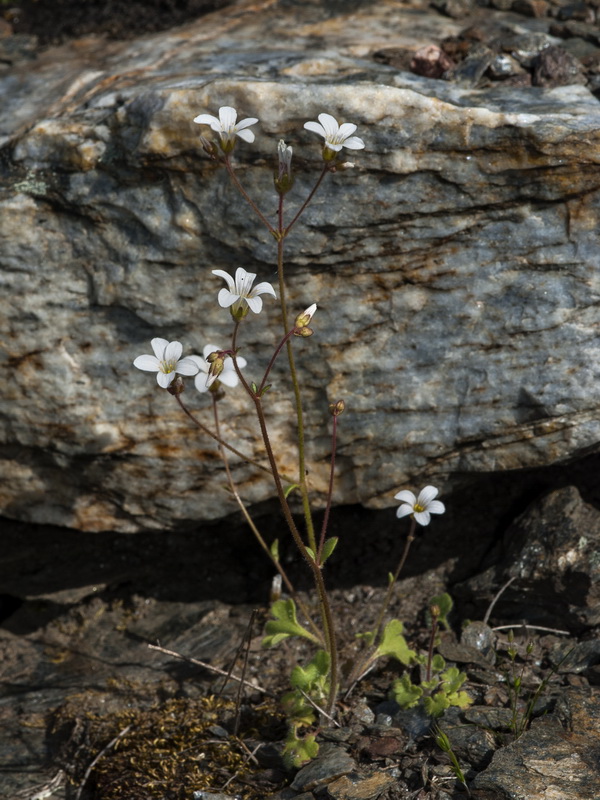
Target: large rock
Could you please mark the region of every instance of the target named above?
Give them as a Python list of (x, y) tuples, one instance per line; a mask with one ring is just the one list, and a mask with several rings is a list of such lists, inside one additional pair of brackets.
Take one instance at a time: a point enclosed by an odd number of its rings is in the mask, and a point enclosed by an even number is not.
[[(597, 223), (600, 198), (600, 107), (586, 87), (475, 90), (406, 73), (374, 61), (370, 54), (393, 45), (417, 49), (466, 25), (389, 1), (353, 5), (351, 13), (324, 12), (318, 5), (241, 1), (186, 28), (121, 44), (91, 40), (48, 51), (3, 77), (0, 116), (4, 182), (0, 220), (4, 285), (0, 299), (5, 370), (0, 493), (1, 510), (10, 517), (92, 530), (163, 528), (221, 516), (234, 509), (213, 441), (196, 433), (168, 394), (130, 364), (154, 336), (181, 340), (187, 353), (199, 352), (206, 342), (228, 345), (231, 319), (215, 302), (222, 283), (210, 271), (244, 266), (264, 280), (275, 280), (275, 245), (226, 179), (203, 154), (193, 116), (229, 104), (260, 120), (256, 144), (239, 146), (236, 156), (242, 181), (268, 215), (276, 206), (271, 183), (276, 142), (282, 136), (295, 147), (297, 181), (290, 199), (291, 214), (306, 195), (319, 172), (320, 146), (302, 124), (324, 110), (357, 123), (367, 148), (353, 157), (357, 169), (328, 177), (288, 242), (287, 273), (293, 310), (318, 302), (314, 338), (296, 342), (307, 412), (310, 476), (317, 504), (322, 502), (327, 479), (329, 444), (327, 402), (344, 397), (348, 411), (341, 421), (335, 501), (386, 506), (408, 481), (446, 483), (458, 474), (543, 466), (574, 457), (599, 439), (597, 310), (600, 287)], [(293, 416), (288, 382), (278, 368), (266, 408), (283, 471), (294, 471)], [(280, 326), (275, 303), (267, 300), (264, 313), (242, 325), (241, 344), (251, 378), (259, 379)], [(224, 433), (239, 449), (263, 458), (256, 423), (241, 390), (233, 390), (221, 405)], [(233, 458), (234, 473), (244, 499), (253, 504), (273, 495), (269, 480)], [(210, 425), (210, 403), (191, 388), (184, 399)]]

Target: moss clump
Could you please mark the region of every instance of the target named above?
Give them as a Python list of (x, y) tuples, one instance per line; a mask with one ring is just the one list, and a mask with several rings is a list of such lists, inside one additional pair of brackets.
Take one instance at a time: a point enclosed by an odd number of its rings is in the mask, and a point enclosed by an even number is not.
[[(226, 793), (240, 796), (247, 800), (257, 800), (265, 796), (265, 788), (256, 777), (261, 770), (249, 753), (257, 743), (257, 728), (272, 725), (274, 715), (280, 716), (275, 709), (266, 704), (253, 710), (238, 736), (228, 735), (222, 726), (234, 719), (236, 711), (234, 701), (207, 696), (198, 700), (172, 699), (148, 709), (129, 709), (106, 715), (85, 715), (85, 746), (77, 748), (74, 783), (81, 783), (89, 764), (98, 759), (85, 783), (86, 796), (99, 800), (189, 800), (195, 791), (220, 791), (227, 783)], [(82, 718), (78, 717), (74, 722), (81, 725)]]

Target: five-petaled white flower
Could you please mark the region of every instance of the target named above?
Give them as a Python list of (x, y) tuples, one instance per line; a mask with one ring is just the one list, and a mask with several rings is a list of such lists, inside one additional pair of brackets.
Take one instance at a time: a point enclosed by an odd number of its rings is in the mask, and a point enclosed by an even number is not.
[(356, 124), (350, 123), (344, 123), (340, 126), (335, 118), (329, 114), (325, 113), (318, 114), (319, 122), (308, 121), (304, 124), (304, 128), (321, 136), (325, 139), (325, 148), (335, 153), (339, 152), (343, 147), (356, 150), (363, 149), (365, 145), (362, 139), (353, 135), (357, 128)]
[(270, 283), (262, 282), (252, 289), (252, 285), (256, 277), (254, 273), (246, 272), (242, 267), (236, 268), (235, 280), (225, 271), (217, 269), (211, 272), (227, 282), (227, 287), (220, 290), (218, 296), (219, 305), (224, 308), (230, 308), (233, 317), (237, 320), (242, 319), (248, 312), (248, 308), (257, 314), (261, 311), (263, 302), (259, 295), (267, 293), (276, 297), (275, 291)]
[(255, 134), (247, 128), (258, 122), (258, 118), (247, 118), (236, 123), (237, 117), (237, 112), (234, 108), (227, 106), (219, 108), (219, 117), (207, 114), (201, 114), (193, 119), (194, 123), (210, 125), (211, 129), (220, 135), (220, 145), (224, 153), (230, 153), (234, 148), (236, 136), (249, 143), (254, 142)]
[(441, 514), (445, 512), (445, 507), (443, 503), (434, 499), (438, 493), (438, 489), (430, 485), (422, 489), (417, 498), (411, 491), (403, 490), (395, 495), (395, 499), (401, 501), (402, 505), (397, 509), (397, 517), (401, 518), (408, 515), (412, 515), (417, 523), (423, 526), (428, 525), (431, 519), (430, 514)]
[(190, 357), (181, 358), (183, 348), (181, 343), (177, 341), (170, 342), (161, 338), (152, 338), (151, 345), (155, 355), (146, 354), (138, 356), (133, 363), (135, 367), (144, 371), (157, 372), (157, 382), (163, 388), (168, 388), (175, 378), (177, 373), (188, 376), (195, 375), (198, 371), (198, 364)]
[[(203, 349), (203, 357), (194, 355), (189, 357), (195, 362), (199, 370), (194, 380), (196, 389), (202, 393), (207, 392), (217, 380), (230, 388), (234, 387), (240, 382), (232, 360), (228, 355), (224, 360), (223, 368), (219, 375), (215, 378), (209, 374), (211, 364), (206, 360), (211, 353), (221, 350), (214, 344), (207, 344)], [(243, 357), (237, 356), (237, 363), (240, 370), (248, 364)]]

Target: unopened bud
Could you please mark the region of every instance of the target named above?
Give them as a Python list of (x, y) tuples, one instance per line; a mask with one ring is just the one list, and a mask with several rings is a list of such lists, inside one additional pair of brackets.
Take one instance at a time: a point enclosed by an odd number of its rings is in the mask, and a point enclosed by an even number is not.
[(310, 328), (305, 326), (294, 330), (294, 335), (306, 338), (312, 335), (314, 331)]
[(205, 137), (200, 135), (200, 141), (203, 149), (212, 159), (216, 159), (218, 155), (218, 148), (216, 144)]
[(317, 308), (317, 304), (313, 304), (305, 310), (302, 314), (298, 315), (295, 321), (295, 328), (303, 328), (308, 326)]
[(329, 405), (329, 411), (331, 415), (336, 417), (340, 415), (344, 412), (345, 408), (345, 402), (342, 400), (338, 400), (337, 402)]
[(208, 375), (214, 379), (218, 378), (223, 370), (224, 366), (224, 360), (221, 355), (220, 351), (216, 351), (208, 355), (206, 361), (210, 364)]
[(167, 390), (172, 396), (177, 396), (183, 392), (185, 388), (183, 379), (178, 375), (167, 388)]
[(279, 140), (278, 147), (278, 171), (274, 178), (275, 187), (279, 194), (284, 195), (292, 188), (294, 181), (294, 177), (291, 168), (291, 160), (293, 151), (291, 146), (287, 146), (284, 140)]
[(441, 610), (438, 604), (432, 604), (430, 607), (430, 611), (431, 615), (434, 619), (438, 619), (441, 613)]

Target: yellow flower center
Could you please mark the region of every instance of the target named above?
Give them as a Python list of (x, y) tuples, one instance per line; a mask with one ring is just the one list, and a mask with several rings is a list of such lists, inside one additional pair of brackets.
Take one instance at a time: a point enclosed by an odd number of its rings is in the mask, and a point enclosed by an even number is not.
[(417, 513), (421, 513), (425, 511), (426, 510), (424, 506), (419, 505), (418, 503), (415, 503), (414, 508), (414, 512)]

